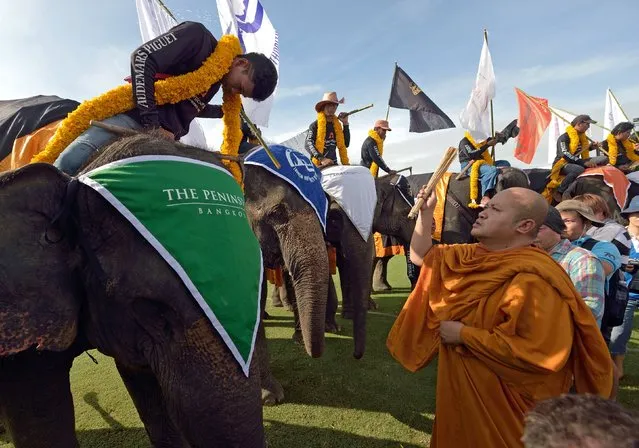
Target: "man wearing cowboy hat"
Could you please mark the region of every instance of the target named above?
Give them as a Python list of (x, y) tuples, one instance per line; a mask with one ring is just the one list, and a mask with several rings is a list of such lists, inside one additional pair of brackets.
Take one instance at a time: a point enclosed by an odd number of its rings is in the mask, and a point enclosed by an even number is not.
[[(350, 143), (350, 132), (347, 113), (342, 112), (336, 117), (335, 115), (338, 105), (344, 103), (344, 98), (338, 100), (336, 92), (329, 92), (324, 94), (322, 99), (315, 105), (315, 109), (318, 114), (318, 119), (313, 122), (309, 127), (305, 144), (306, 149), (312, 157), (314, 163), (319, 166), (327, 166), (333, 164), (337, 164), (337, 152), (339, 149), (340, 160), (342, 165), (349, 165), (347, 149)], [(322, 147), (317, 147), (318, 142), (323, 142)], [(323, 131), (323, 135), (318, 136), (319, 131)]]
[(377, 177), (379, 168), (389, 174), (394, 174), (397, 172), (390, 169), (382, 158), (383, 150), (383, 144), (385, 140), (387, 132), (392, 131), (387, 120), (377, 120), (374, 124), (373, 130), (369, 131), (369, 135), (363, 142), (361, 153), (361, 165), (370, 169), (374, 177)]

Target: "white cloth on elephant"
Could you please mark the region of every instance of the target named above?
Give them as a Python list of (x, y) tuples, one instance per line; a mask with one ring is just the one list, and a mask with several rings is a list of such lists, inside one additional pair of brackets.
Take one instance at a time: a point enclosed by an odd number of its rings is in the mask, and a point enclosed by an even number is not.
[(371, 233), (377, 199), (375, 182), (368, 169), (362, 166), (346, 166), (340, 165), (322, 169), (322, 186), (325, 192), (339, 204), (364, 240), (367, 241)]

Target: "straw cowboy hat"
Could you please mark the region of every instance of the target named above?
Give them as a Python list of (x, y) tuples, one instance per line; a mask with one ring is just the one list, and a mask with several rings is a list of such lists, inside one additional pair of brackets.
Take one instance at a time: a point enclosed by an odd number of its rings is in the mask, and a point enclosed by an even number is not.
[(392, 131), (392, 130), (389, 126), (389, 122), (386, 120), (379, 120), (375, 121), (373, 129), (378, 128), (379, 128), (383, 129), (387, 131)]
[(344, 98), (338, 100), (336, 92), (328, 92), (323, 95), (322, 99), (315, 105), (315, 111), (320, 112), (323, 110), (324, 106), (330, 103), (338, 105), (344, 103)]

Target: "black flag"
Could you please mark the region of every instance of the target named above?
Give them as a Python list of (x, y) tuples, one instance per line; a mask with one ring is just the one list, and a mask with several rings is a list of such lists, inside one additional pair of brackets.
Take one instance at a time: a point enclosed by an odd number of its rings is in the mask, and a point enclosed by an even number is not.
[(455, 126), (451, 119), (428, 97), (399, 66), (396, 66), (389, 103), (390, 107), (406, 109), (410, 109), (410, 126), (409, 131), (419, 133), (442, 129), (454, 128)]

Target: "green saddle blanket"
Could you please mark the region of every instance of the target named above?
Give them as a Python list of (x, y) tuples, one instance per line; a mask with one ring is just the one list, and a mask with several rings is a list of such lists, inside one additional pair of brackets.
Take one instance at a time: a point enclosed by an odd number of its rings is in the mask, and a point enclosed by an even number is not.
[(259, 244), (251, 229), (246, 216), (242, 191), (229, 172), (215, 165), (183, 157), (154, 155), (128, 158), (105, 165), (79, 177), (80, 181), (95, 190), (119, 211), (158, 252), (177, 274), (224, 341), (247, 376), (254, 348), (260, 313), (260, 295), (262, 279), (262, 258)]

